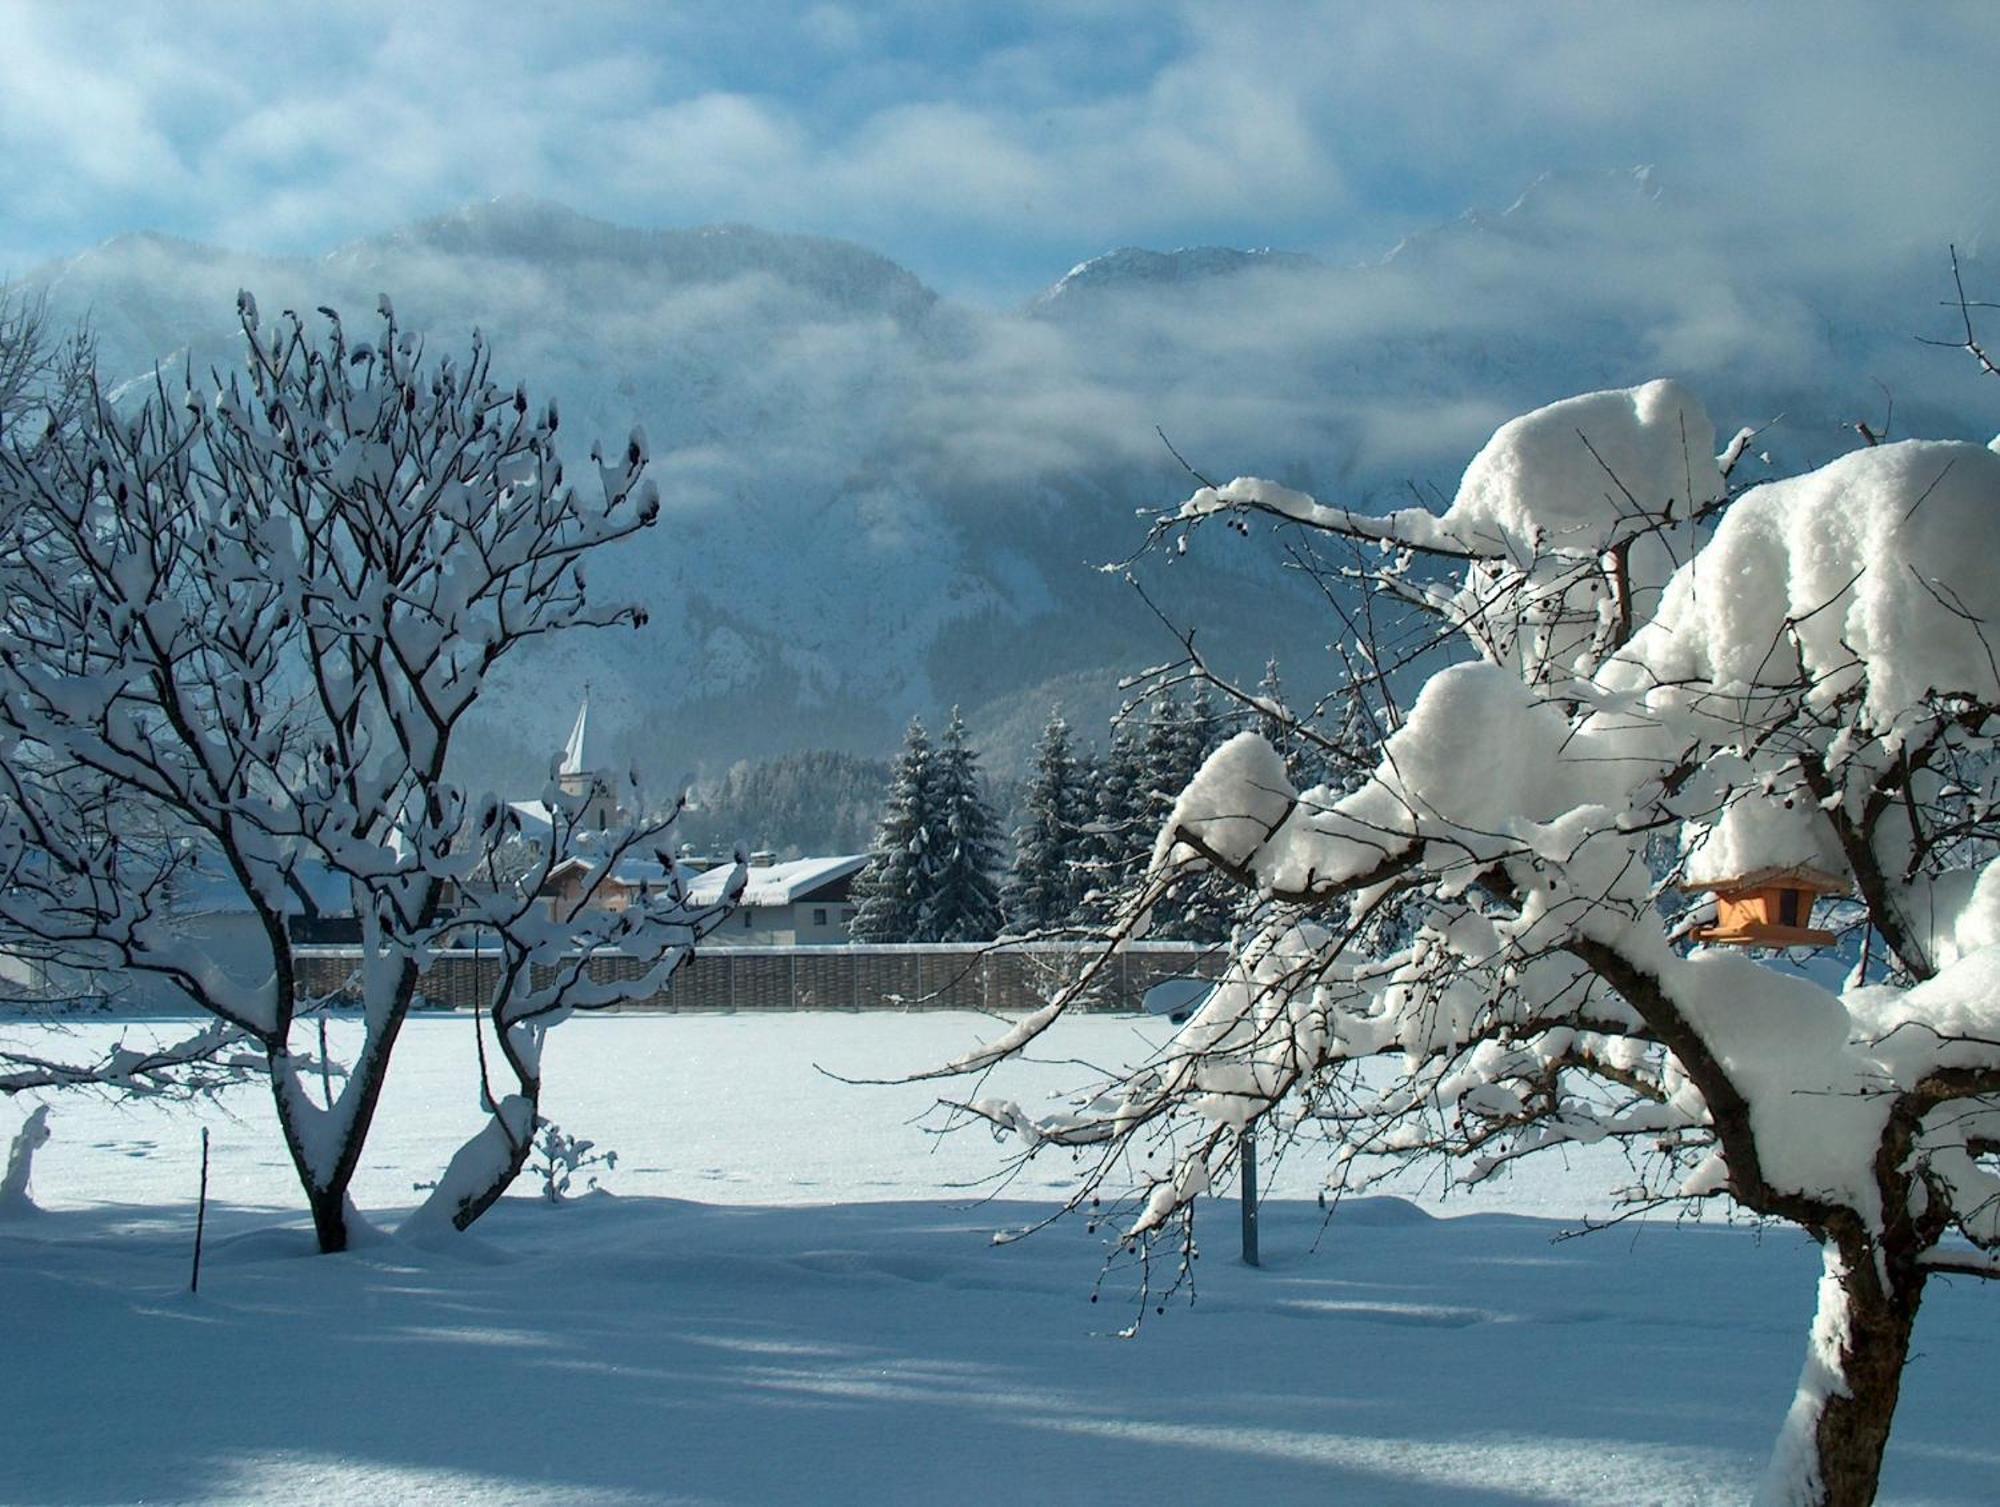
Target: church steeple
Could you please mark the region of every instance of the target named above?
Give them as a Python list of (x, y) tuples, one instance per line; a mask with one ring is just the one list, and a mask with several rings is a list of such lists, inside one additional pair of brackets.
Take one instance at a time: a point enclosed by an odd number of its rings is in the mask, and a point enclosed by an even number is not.
[(573, 727), (566, 744), (559, 774), (564, 790), (570, 792), (580, 791), (595, 772), (588, 761), (585, 750), (588, 724), (590, 686), (586, 681), (583, 695)]
[(588, 750), (590, 687), (586, 681), (582, 699), (558, 769), (558, 783), (565, 795), (590, 798), (580, 820), (581, 827), (603, 830), (617, 824), (623, 816), (612, 798), (609, 783)]

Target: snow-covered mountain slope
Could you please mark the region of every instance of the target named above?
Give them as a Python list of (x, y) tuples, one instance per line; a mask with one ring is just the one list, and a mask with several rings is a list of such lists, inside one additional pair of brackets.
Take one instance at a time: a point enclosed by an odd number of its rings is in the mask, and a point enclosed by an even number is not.
[(1320, 265), (1314, 257), (1266, 248), (1245, 250), (1223, 247), (1205, 246), (1179, 249), (1164, 253), (1136, 247), (1125, 247), (1081, 262), (1033, 300), (1032, 308), (1045, 311), (1061, 301), (1082, 299), (1102, 291), (1118, 291), (1142, 285), (1189, 283), (1264, 268), (1292, 270), (1308, 269)]
[[(529, 199), (482, 203), (308, 260), (251, 257), (149, 235), (124, 236), (34, 274), (60, 317), (90, 317), (111, 380), (229, 363), (236, 289), (251, 287), (264, 311), (335, 305), (358, 327), (386, 290), (406, 325), (453, 349), (477, 326), (493, 343), (496, 374), (558, 398), (575, 453), (645, 425), (666, 504), (663, 525), (595, 569), (593, 586), (648, 603), (647, 631), (574, 642), (520, 663), (496, 689), (474, 767), (514, 781), (558, 744), (586, 677), (613, 744), (663, 778), (806, 745), (887, 751), (910, 713), (992, 706), (994, 728), (1040, 725), (1036, 696), (1173, 656), (1173, 643), (1130, 589), (1093, 567), (1128, 554), (1143, 534), (1133, 510), (1174, 504), (1193, 486), (1160, 437), (1206, 474), (1265, 474), (1353, 502), (1443, 487), (1498, 421), (1574, 390), (1674, 374), (1696, 386), (1723, 424), (1790, 415), (1771, 442), (1781, 458), (1818, 459), (1852, 443), (1843, 423), (1880, 417), (1879, 377), (1895, 391), (1898, 433), (1974, 433), (1990, 401), (1968, 370), (1908, 339), (1935, 316), (1934, 289), (1843, 290), (1845, 315), (1808, 290), (1755, 285), (1655, 184), (1550, 179), (1505, 212), (1441, 226), (1368, 267), (1217, 248), (1117, 252), (1083, 263), (1022, 311), (984, 311), (940, 299), (903, 267), (853, 244), (746, 229), (628, 230)], [(1274, 652), (1301, 688), (1314, 683), (1320, 617), (1272, 589), (1261, 549), (1217, 534), (1185, 561), (1141, 565), (1156, 596), (1230, 666), (1250, 675)]]

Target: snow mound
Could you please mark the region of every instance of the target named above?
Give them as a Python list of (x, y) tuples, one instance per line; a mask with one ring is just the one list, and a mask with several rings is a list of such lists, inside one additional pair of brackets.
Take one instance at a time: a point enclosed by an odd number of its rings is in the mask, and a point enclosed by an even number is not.
[(1816, 807), (1795, 797), (1764, 798), (1754, 791), (1731, 800), (1714, 823), (1690, 822), (1683, 833), (1684, 863), (1681, 881), (1692, 888), (1718, 887), (1772, 870), (1809, 869), (1836, 876), (1845, 872), (1845, 863), (1830, 823)]
[(1601, 552), (1643, 512), (1686, 519), (1693, 507), (1723, 494), (1724, 484), (1714, 458), (1715, 429), (1701, 401), (1675, 381), (1655, 380), (1637, 387), (1591, 393), (1553, 403), (1503, 424), (1468, 465), (1455, 498), (1440, 522), (1449, 533), (1466, 541), (1501, 547), (1523, 564), (1544, 553), (1593, 554)]
[[(1809, 681), (1808, 705), (1826, 706), (1859, 689), (1866, 721), (1883, 731), (1904, 724), (1931, 691), (2000, 699), (2000, 674), (1981, 626), (2000, 617), (2000, 577), (1965, 562), (2000, 557), (2000, 455), (1972, 443), (1910, 441), (1857, 451), (1811, 473), (1755, 488), (1733, 504), (1709, 545), (1671, 580), (1657, 613), (1601, 678), (1631, 687), (1700, 683), (1718, 717), (1736, 715), (1714, 702)], [(1655, 692), (1654, 705), (1686, 700), (1678, 692)]]

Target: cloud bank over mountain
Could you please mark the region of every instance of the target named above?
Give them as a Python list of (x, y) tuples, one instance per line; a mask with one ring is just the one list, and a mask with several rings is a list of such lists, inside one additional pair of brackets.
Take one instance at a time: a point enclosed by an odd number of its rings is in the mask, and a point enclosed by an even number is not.
[[(1909, 337), (1949, 328), (1934, 303), (1950, 282), (1942, 247), (1880, 266), (1869, 280), (1772, 278), (1707, 231), (1712, 217), (1652, 171), (1545, 176), (1507, 208), (1469, 213), (1360, 262), (1219, 248), (1113, 252), (1080, 265), (1016, 308), (995, 311), (939, 296), (903, 267), (855, 244), (729, 226), (670, 232), (625, 229), (531, 198), (484, 202), (311, 257), (260, 258), (151, 235), (125, 236), (36, 272), (60, 316), (92, 319), (108, 376), (226, 366), (234, 357), (234, 294), (249, 286), (265, 311), (339, 306), (356, 325), (386, 290), (407, 325), (450, 347), (479, 327), (495, 346), (495, 371), (559, 399), (574, 454), (645, 424), (666, 503), (665, 525), (599, 570), (598, 587), (647, 601), (649, 631), (524, 662), (500, 703), (505, 725), (559, 738), (563, 695), (589, 677), (630, 752), (673, 771), (805, 745), (883, 752), (911, 713), (992, 706), (994, 722), (1039, 726), (1038, 686), (1068, 698), (1083, 729), (1114, 700), (1117, 675), (1172, 654), (1172, 642), (1132, 591), (1092, 567), (1128, 554), (1144, 532), (1133, 510), (1173, 505), (1192, 485), (1161, 437), (1206, 475), (1264, 474), (1360, 505), (1450, 491), (1465, 460), (1506, 417), (1572, 392), (1672, 375), (1692, 384), (1726, 425), (1785, 416), (1764, 441), (1782, 464), (1817, 461), (1853, 445), (1852, 421), (1879, 423), (1890, 391), (1897, 434), (1984, 434), (1996, 404), (1968, 366)], [(1273, 599), (1257, 551), (1216, 536), (1186, 562), (1141, 564), (1159, 599), (1247, 674), (1277, 651), (1303, 687), (1324, 647)], [(1102, 686), (1097, 705), (1075, 705), (1078, 684)]]
[(0, 188), (9, 206), (0, 266), (16, 272), (61, 249), (141, 225), (205, 241), (294, 254), (401, 225), (451, 203), (511, 192), (584, 201), (618, 222), (670, 227), (736, 220), (880, 245), (954, 295), (1010, 303), (1086, 247), (1279, 244), (1351, 261), (1418, 223), (1504, 193), (1552, 162), (1598, 170), (1651, 161), (1698, 198), (1730, 257), (1771, 272), (1850, 276), (1888, 256), (1991, 232), (1996, 208), (1990, 80), (2000, 69), (2000, 32), (1981, 0), (1899, 7), (1844, 0), (1745, 5), (1711, 0), (1648, 8), (1266, 0), (1221, 6), (1112, 0), (1006, 6), (718, 4), (526, 7), (446, 0), (419, 9), (372, 0), (336, 7), (197, 0), (167, 9), (125, 7), (112, 27), (90, 6), (13, 4), (0, 69)]

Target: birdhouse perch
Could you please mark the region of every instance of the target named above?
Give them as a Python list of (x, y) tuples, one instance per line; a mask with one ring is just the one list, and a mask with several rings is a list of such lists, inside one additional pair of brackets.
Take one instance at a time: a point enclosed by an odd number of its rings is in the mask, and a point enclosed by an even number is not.
[(1805, 946), (1826, 947), (1837, 941), (1834, 933), (1811, 927), (1813, 905), (1819, 896), (1845, 893), (1849, 887), (1845, 880), (1815, 868), (1767, 869), (1737, 878), (1688, 886), (1714, 892), (1717, 903), (1717, 921), (1692, 933), (1693, 941), (1725, 945), (1779, 947)]

